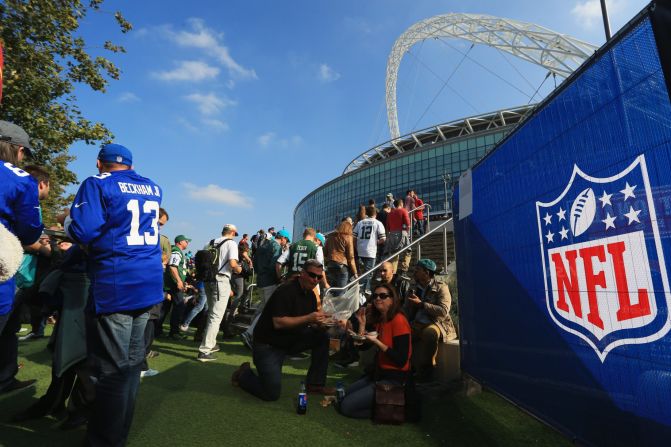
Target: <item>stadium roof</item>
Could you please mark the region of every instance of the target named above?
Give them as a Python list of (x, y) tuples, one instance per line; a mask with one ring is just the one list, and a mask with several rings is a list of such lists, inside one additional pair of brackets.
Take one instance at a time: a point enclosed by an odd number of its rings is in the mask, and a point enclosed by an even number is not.
[(441, 142), (445, 142), (452, 139), (512, 125), (519, 124), (536, 106), (532, 104), (488, 113), (461, 119), (446, 123), (437, 125), (405, 135), (372, 148), (360, 154), (349, 163), (343, 172), (345, 174), (355, 170), (390, 158), (396, 155), (415, 150)]

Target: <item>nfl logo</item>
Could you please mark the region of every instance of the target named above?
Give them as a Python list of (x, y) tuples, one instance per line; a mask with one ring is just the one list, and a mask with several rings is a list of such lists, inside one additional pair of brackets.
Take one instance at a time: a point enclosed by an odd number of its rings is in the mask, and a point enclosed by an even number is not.
[(593, 349), (603, 363), (611, 350), (621, 345), (650, 343), (664, 336), (671, 326), (669, 315), (671, 295), (654, 204), (644, 156), (640, 155), (632, 164), (619, 174), (606, 178), (591, 177), (575, 166), (571, 177), (563, 192), (552, 203), (536, 202), (537, 219), (544, 276), (547, 308), (552, 319), (562, 329), (581, 338)]

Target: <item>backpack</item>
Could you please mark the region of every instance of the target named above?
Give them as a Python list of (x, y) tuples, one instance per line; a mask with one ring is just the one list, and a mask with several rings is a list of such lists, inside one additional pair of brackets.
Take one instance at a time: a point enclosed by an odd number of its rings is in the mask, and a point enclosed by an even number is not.
[(228, 241), (232, 240), (230, 237), (215, 245), (213, 240), (211, 240), (208, 246), (204, 249), (197, 251), (194, 258), (194, 262), (196, 271), (196, 279), (200, 281), (214, 281), (219, 271), (219, 254), (221, 246)]
[(22, 289), (26, 289), (34, 286), (37, 269), (37, 256), (32, 254), (24, 254), (22, 262), (15, 276), (16, 287)]

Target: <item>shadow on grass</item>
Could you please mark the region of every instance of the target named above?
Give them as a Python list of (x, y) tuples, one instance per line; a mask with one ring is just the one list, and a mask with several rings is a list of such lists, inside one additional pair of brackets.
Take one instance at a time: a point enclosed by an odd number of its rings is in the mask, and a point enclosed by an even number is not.
[[(309, 395), (308, 414), (300, 417), (295, 412), (295, 403), (300, 381), (304, 379), (310, 360), (288, 361), (284, 364), (281, 397), (277, 402), (264, 402), (231, 385), (230, 376), (243, 361), (251, 361), (251, 353), (237, 339), (221, 341), (217, 361), (203, 364), (196, 361), (198, 344), (191, 341), (158, 340), (154, 347), (162, 355), (149, 360), (150, 366), (161, 372), (156, 376), (142, 379), (137, 400), (128, 446), (217, 445), (254, 446), (263, 445), (317, 445), (321, 446), (414, 445), (486, 446), (565, 445), (564, 439), (493, 394), (487, 392), (468, 399), (456, 389), (430, 390), (424, 400), (424, 418), (420, 424), (407, 424), (399, 427), (374, 425), (368, 420), (355, 420), (341, 417), (332, 406), (324, 408), (320, 404), (321, 396)], [(18, 424), (0, 423), (0, 445), (24, 447), (78, 445), (85, 434), (83, 429), (64, 433), (56, 428), (59, 422), (51, 417)], [(15, 413), (25, 408), (46, 390), (50, 379), (50, 358), (45, 349), (46, 341), (21, 346), (22, 361), (27, 365), (20, 374), (22, 379), (32, 377), (40, 379), (37, 387), (0, 398), (0, 420), (6, 421)], [(350, 384), (362, 374), (358, 369), (338, 369), (330, 365), (328, 379), (329, 385), (340, 379)]]

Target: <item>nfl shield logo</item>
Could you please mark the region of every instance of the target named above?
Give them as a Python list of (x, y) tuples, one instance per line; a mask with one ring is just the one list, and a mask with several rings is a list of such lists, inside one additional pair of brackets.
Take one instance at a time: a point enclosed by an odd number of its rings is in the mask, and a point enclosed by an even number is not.
[(552, 203), (536, 202), (536, 207), (548, 312), (555, 323), (564, 330), (581, 338), (593, 349), (603, 363), (611, 350), (621, 345), (650, 343), (664, 336), (671, 326), (669, 315), (671, 295), (654, 204), (644, 156), (640, 155), (628, 168), (616, 175), (606, 178), (591, 177), (575, 166), (571, 177), (564, 191)]

